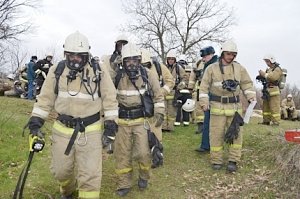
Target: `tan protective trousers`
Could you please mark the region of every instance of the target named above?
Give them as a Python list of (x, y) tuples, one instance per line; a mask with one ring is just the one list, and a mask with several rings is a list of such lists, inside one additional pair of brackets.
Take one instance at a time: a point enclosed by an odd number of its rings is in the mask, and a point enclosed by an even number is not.
[[(292, 119), (297, 119), (298, 115), (297, 110), (295, 109), (291, 110), (290, 109)], [(288, 116), (288, 110), (284, 108), (282, 109), (282, 113), (285, 119), (286, 118), (287, 120)]]
[[(101, 181), (102, 173), (102, 151), (101, 132), (91, 132), (86, 134), (86, 144), (84, 144), (84, 140), (80, 139), (80, 143), (75, 142), (68, 156), (64, 154), (64, 153), (69, 141), (69, 138), (64, 136), (53, 133), (51, 137), (51, 145), (52, 161), (50, 169), (55, 179), (59, 181), (60, 187), (60, 191), (62, 195), (69, 195), (76, 190), (76, 183), (78, 184), (79, 198), (98, 199), (100, 194)], [(84, 135), (79, 132), (78, 136), (81, 134), (82, 137)]]
[(279, 124), (280, 120), (280, 95), (276, 95), (274, 96), (270, 96), (269, 100), (263, 100), (263, 122), (265, 122), (267, 123), (271, 121), (275, 124)]
[(194, 111), (195, 113), (195, 121), (194, 119), (195, 123), (205, 122), (204, 121), (204, 112), (201, 107), (199, 102), (197, 100), (195, 104), (196, 106)]
[[(214, 164), (223, 164), (223, 159), (224, 143), (224, 136), (227, 129), (230, 125), (233, 118), (233, 116), (224, 116), (212, 115), (211, 113), (210, 118), (210, 130), (209, 134), (210, 140), (210, 153), (211, 163)], [(240, 130), (238, 138), (234, 140), (233, 144), (229, 146), (229, 150), (228, 161), (239, 162), (241, 157), (242, 141), (242, 127), (240, 127)]]
[(150, 172), (151, 162), (147, 131), (144, 127), (144, 123), (139, 125), (127, 126), (119, 125), (118, 132), (116, 135), (114, 152), (116, 164), (116, 172), (118, 175), (117, 189), (130, 188), (132, 185), (133, 159), (137, 161), (139, 166), (139, 177), (147, 181), (150, 177)]
[(164, 121), (162, 126), (162, 130), (173, 131), (174, 129), (174, 124), (177, 112), (177, 108), (173, 106), (173, 99), (167, 99), (169, 100), (165, 100), (166, 113), (164, 119)]
[(151, 118), (148, 120), (150, 124), (150, 128), (153, 133), (154, 133), (158, 140), (162, 143), (162, 125), (161, 125), (157, 127), (155, 125), (156, 122), (153, 116), (152, 118)]

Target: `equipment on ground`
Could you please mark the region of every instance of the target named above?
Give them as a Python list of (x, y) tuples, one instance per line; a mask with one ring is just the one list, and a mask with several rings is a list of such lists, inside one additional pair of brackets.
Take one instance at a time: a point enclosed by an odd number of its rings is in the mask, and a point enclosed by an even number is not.
[(285, 140), (289, 142), (300, 143), (300, 129), (294, 129), (292, 130), (286, 130), (285, 133)]

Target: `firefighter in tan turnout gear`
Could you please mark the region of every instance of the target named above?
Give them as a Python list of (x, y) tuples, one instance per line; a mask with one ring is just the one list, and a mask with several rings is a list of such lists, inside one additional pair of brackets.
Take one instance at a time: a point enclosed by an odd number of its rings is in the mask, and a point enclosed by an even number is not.
[[(141, 49), (142, 58), (142, 62), (141, 62), (143, 66), (149, 69), (155, 74), (157, 74), (157, 77), (159, 81), (161, 89), (161, 91), (165, 97), (169, 94), (172, 88), (174, 87), (175, 83), (172, 75), (168, 69), (164, 64), (158, 62), (156, 59), (152, 60), (151, 57), (152, 57), (150, 52), (146, 49)], [(160, 142), (162, 142), (162, 126), (163, 118), (161, 118), (161, 123), (159, 126), (155, 126), (156, 122), (153, 117), (150, 120), (151, 129), (154, 133)]]
[[(246, 69), (237, 62), (234, 61), (238, 51), (235, 43), (231, 41), (227, 41), (222, 45), (221, 52), (221, 56), (218, 62), (209, 65), (204, 74), (200, 87), (200, 92), (199, 96), (201, 108), (205, 111), (210, 109), (210, 151), (212, 168), (215, 170), (221, 169), (223, 165), (223, 151), (224, 139), (226, 136), (227, 132), (232, 130), (230, 127), (234, 119), (235, 122), (235, 117), (242, 113), (242, 105), (240, 101), (240, 94), (243, 93), (249, 102), (257, 98), (253, 87), (253, 83)], [(233, 139), (229, 146), (229, 154), (228, 156), (229, 162), (226, 169), (230, 172), (235, 172), (237, 169), (237, 162), (239, 162), (241, 157), (242, 141), (242, 129), (240, 129), (238, 125), (242, 125), (242, 121), (238, 121), (241, 123), (235, 123), (234, 126), (235, 139)], [(207, 96), (209, 92), (211, 96)]]
[[(151, 160), (151, 154), (152, 156), (152, 162), (154, 167), (159, 166), (163, 163), (162, 147), (154, 134), (150, 132), (148, 119), (152, 117), (157, 122), (156, 126), (159, 126), (164, 115), (165, 108), (163, 95), (156, 74), (141, 65), (141, 53), (139, 48), (134, 44), (129, 42), (129, 43), (122, 47), (122, 66), (116, 72), (115, 81), (115, 85), (117, 89), (117, 99), (119, 103), (119, 125), (118, 132), (116, 135), (114, 152), (116, 161), (116, 172), (118, 176), (116, 193), (120, 196), (125, 196), (130, 190), (132, 186), (133, 168), (133, 159), (137, 161), (139, 166), (139, 173), (138, 186), (141, 190), (147, 188), (150, 176)], [(155, 145), (151, 142), (149, 141), (155, 141)]]
[(182, 106), (182, 102), (176, 98), (179, 96), (179, 90), (186, 88), (188, 83), (188, 77), (185, 72), (185, 71), (180, 65), (176, 63), (176, 53), (174, 50), (170, 50), (167, 54), (166, 59), (167, 57), (167, 62), (166, 67), (167, 65), (168, 69), (172, 75), (175, 82), (175, 87), (171, 88), (171, 92), (165, 97), (166, 101), (165, 100), (166, 112), (166, 116), (162, 128), (165, 131), (173, 131), (174, 129), (174, 124), (180, 125), (180, 122), (179, 124), (175, 123), (175, 119), (177, 111), (177, 106)]
[[(78, 189), (78, 198), (99, 199), (102, 173), (102, 146), (101, 139), (104, 119), (104, 130), (103, 137), (113, 137), (117, 129), (116, 120), (118, 116), (118, 104), (116, 98), (116, 91), (112, 81), (106, 68), (101, 66), (96, 62), (89, 60), (90, 56), (89, 52), (90, 46), (87, 38), (77, 31), (66, 38), (64, 45), (64, 54), (66, 59), (58, 63), (58, 65), (51, 67), (40, 94), (34, 106), (31, 117), (28, 124), (30, 131), (30, 137), (44, 139), (44, 135), (40, 130), (45, 120), (53, 109), (58, 113), (57, 119), (53, 124), (51, 140), (51, 152), (52, 156), (51, 171), (55, 178), (59, 182), (62, 199), (69, 199), (73, 198), (73, 193)], [(100, 111), (104, 113), (104, 118), (100, 115)]]
[[(291, 94), (289, 94), (288, 93), (287, 98), (283, 99), (281, 103), (281, 110), (283, 117), (284, 120), (292, 119), (292, 121), (296, 121), (298, 117), (298, 111), (296, 109), (295, 104), (293, 98)], [(290, 115), (290, 119), (289, 117)]]
[(268, 67), (267, 71), (260, 70), (257, 79), (262, 77), (264, 87), (262, 91), (263, 95), (262, 94), (263, 102), (263, 122), (260, 124), (269, 125), (270, 125), (272, 120), (272, 125), (279, 125), (280, 117), (280, 93), (279, 82), (281, 78), (282, 74), (282, 69), (280, 68), (278, 63), (276, 63), (274, 56), (270, 55), (266, 55), (263, 59)]

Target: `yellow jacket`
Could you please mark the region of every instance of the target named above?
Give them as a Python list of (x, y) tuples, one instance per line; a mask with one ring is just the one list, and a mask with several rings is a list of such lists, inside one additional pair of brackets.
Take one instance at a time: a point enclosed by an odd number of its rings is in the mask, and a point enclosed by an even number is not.
[(154, 74), (156, 74), (158, 79), (161, 83), (162, 80), (164, 83), (163, 87), (161, 87), (161, 90), (164, 96), (165, 96), (170, 93), (174, 86), (175, 86), (175, 82), (172, 75), (168, 69), (164, 64), (160, 63), (161, 70), (162, 74), (162, 79), (159, 79), (158, 74), (158, 73), (154, 64), (153, 63), (150, 69), (153, 73)]

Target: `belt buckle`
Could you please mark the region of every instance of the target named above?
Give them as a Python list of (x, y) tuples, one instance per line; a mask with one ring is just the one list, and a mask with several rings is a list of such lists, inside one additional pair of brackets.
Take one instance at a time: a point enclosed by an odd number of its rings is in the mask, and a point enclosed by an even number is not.
[(229, 97), (227, 96), (221, 96), (221, 102), (224, 103), (229, 103)]

